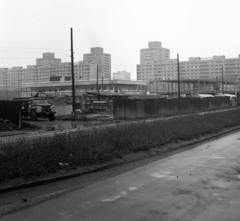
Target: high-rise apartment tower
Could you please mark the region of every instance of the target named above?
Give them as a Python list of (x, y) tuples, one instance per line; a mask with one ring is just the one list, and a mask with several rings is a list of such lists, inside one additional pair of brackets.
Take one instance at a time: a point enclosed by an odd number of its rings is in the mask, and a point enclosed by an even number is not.
[(170, 50), (165, 48), (162, 48), (162, 46), (161, 42), (155, 41), (148, 43), (148, 48), (142, 49), (140, 51), (140, 64), (144, 64), (157, 62), (166, 60), (170, 59)]
[(83, 56), (83, 60), (88, 63), (97, 65), (98, 67), (98, 77), (101, 78), (103, 77), (105, 79), (111, 79), (111, 55), (109, 54), (103, 53), (103, 48), (97, 47), (93, 47), (95, 48), (91, 48), (91, 53), (84, 54)]

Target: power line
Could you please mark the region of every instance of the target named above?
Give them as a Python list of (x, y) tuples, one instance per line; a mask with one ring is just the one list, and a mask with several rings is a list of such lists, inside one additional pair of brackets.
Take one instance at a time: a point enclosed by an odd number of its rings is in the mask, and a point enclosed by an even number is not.
[[(42, 52), (32, 51), (1, 51), (0, 49), (0, 53), (6, 52), (9, 53), (14, 53), (12, 52), (21, 53), (33, 53), (31, 54), (36, 53), (46, 53), (44, 52), (40, 51)], [(61, 54), (66, 53), (68, 52), (57, 52), (57, 54)], [(49, 50), (48, 52), (50, 52)]]
[[(20, 49), (35, 50), (43, 50), (50, 49), (48, 48), (50, 47), (38, 48), (33, 48), (19, 47), (0, 47), (1, 48), (7, 48)], [(62, 49), (50, 48), (52, 50), (63, 50), (68, 51), (71, 49)]]

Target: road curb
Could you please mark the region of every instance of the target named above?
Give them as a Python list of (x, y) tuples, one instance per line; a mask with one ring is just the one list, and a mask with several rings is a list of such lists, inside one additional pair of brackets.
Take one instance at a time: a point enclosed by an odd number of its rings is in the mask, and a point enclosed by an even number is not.
[[(105, 163), (104, 165), (100, 166), (93, 165), (93, 168), (88, 170), (88, 171), (79, 172), (61, 176), (43, 179), (31, 182), (22, 183), (22, 184), (14, 186), (10, 186), (2, 188), (0, 188), (0, 194), (3, 193), (9, 192), (26, 188), (38, 186), (56, 182), (59, 181), (64, 180), (75, 177), (92, 173), (98, 172), (108, 168), (111, 168), (115, 166), (119, 166), (124, 164), (138, 161), (147, 158), (145, 157), (143, 158), (139, 158), (129, 161), (121, 160), (121, 162), (116, 163), (112, 163), (110, 162), (109, 164)], [(211, 135), (195, 141), (191, 141), (185, 144), (180, 145), (172, 149), (167, 149), (158, 151), (157, 155), (161, 154), (162, 155), (166, 154), (168, 155), (172, 155), (177, 153), (177, 151), (181, 150), (185, 151), (194, 148), (193, 144), (194, 145), (199, 144), (209, 140), (218, 138), (229, 134), (236, 131), (240, 130), (240, 126), (236, 126), (236, 127), (230, 129), (213, 135)], [(154, 156), (149, 156), (149, 158)]]

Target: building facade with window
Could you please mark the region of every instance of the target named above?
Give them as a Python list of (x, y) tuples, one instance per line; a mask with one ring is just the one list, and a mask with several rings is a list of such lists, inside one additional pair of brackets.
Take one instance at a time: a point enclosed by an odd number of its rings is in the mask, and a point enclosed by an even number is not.
[(113, 73), (113, 80), (131, 80), (131, 73), (126, 71), (120, 71)]
[(37, 58), (36, 61), (36, 65), (39, 66), (54, 65), (59, 65), (61, 63), (61, 59), (57, 58), (56, 59), (54, 53), (48, 52), (44, 53), (43, 54), (43, 58)]
[(158, 62), (170, 59), (170, 50), (162, 47), (162, 43), (157, 41), (153, 41), (155, 42), (149, 42), (148, 44), (148, 48), (142, 49), (140, 51), (140, 64), (147, 64), (151, 63)]
[[(147, 87), (147, 83), (142, 81), (118, 80), (109, 80), (107, 79), (99, 80), (97, 85), (96, 79), (94, 80), (75, 80), (75, 94), (77, 95), (87, 91), (97, 91), (97, 86), (99, 91), (115, 92), (125, 94), (141, 94), (146, 93)], [(33, 83), (22, 83), (21, 92), (21, 96), (32, 96), (38, 93), (42, 93), (51, 95), (55, 96), (56, 95), (70, 95), (71, 97), (72, 91), (72, 83), (69, 81), (58, 81), (45, 82)]]
[(97, 65), (98, 69), (98, 77), (100, 78), (109, 79), (110, 81), (111, 77), (111, 55), (103, 52), (103, 48), (97, 47), (93, 47), (95, 48), (91, 48), (91, 53), (84, 54), (83, 57), (83, 61), (92, 64)]
[[(48, 53), (43, 53), (43, 58), (36, 58), (36, 65), (28, 65), (27, 68), (20, 67), (4, 68), (0, 68), (0, 90), (14, 90), (21, 91), (21, 83), (30, 83), (49, 82), (51, 77), (71, 77), (71, 62), (61, 62), (61, 59), (55, 58), (54, 53), (46, 52)], [(92, 50), (94, 55), (90, 60), (91, 56), (84, 55), (84, 61), (81, 61), (74, 63), (74, 72), (75, 80), (87, 80), (96, 79), (97, 73), (97, 66), (100, 62), (99, 71), (99, 79), (102, 75), (106, 79), (110, 79), (109, 76), (111, 76), (111, 56), (109, 55), (100, 53), (103, 49), (98, 53), (101, 55), (95, 55), (96, 50)]]
[[(227, 58), (223, 56), (214, 56), (210, 58), (190, 57), (188, 61), (180, 61), (180, 78), (183, 79), (220, 79), (224, 76), (224, 79), (236, 80), (240, 78), (240, 55), (235, 58)], [(142, 51), (140, 51), (141, 57), (140, 62), (137, 66), (137, 80), (142, 80), (148, 82), (158, 80), (169, 80), (178, 78), (178, 68), (177, 59), (156, 60), (155, 56), (149, 56), (149, 61), (142, 60)]]

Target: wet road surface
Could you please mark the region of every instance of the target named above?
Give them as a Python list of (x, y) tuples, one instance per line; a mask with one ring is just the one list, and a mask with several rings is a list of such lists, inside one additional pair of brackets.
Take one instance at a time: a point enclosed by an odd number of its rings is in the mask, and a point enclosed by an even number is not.
[(36, 206), (5, 216), (1, 217), (2, 221), (10, 221), (17, 220), (22, 221), (35, 220), (55, 220), (62, 221), (89, 220), (93, 221), (128, 220), (162, 220), (166, 221), (171, 220), (179, 220), (181, 221), (194, 220), (198, 221), (203, 220), (234, 220), (239, 221), (240, 211), (240, 132), (201, 145), (196, 148), (133, 170), (117, 176), (94, 184), (72, 192), (66, 195), (48, 201)]

